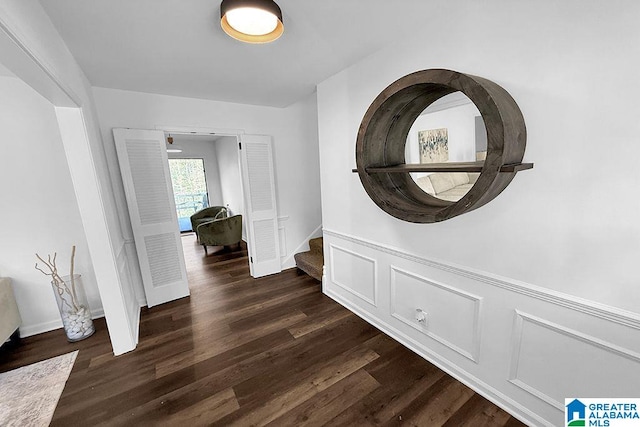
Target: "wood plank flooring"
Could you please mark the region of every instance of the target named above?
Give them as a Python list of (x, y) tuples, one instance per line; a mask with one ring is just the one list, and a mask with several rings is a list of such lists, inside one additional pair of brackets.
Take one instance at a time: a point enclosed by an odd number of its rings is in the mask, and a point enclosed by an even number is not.
[(191, 297), (150, 309), (142, 308), (139, 345), (135, 351), (118, 357), (113, 357), (104, 320), (96, 321), (96, 335), (75, 344), (67, 343), (61, 330), (23, 339), (18, 349), (0, 349), (0, 373), (78, 349), (79, 355), (54, 415), (52, 426), (153, 426), (157, 425), (272, 426), (369, 426), (392, 425), (421, 426), (522, 426), (519, 421), (365, 322), (322, 294), (319, 282), (293, 269), (257, 280), (250, 278), (246, 248), (226, 249), (206, 256), (191, 234), (182, 237), (189, 274)]

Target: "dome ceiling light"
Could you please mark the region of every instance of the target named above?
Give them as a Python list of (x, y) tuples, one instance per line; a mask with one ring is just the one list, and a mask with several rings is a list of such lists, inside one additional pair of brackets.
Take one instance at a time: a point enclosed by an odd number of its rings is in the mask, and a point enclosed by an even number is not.
[(281, 8), (273, 0), (223, 0), (220, 6), (222, 28), (229, 36), (240, 41), (254, 44), (267, 43), (274, 41), (280, 37), (284, 31)]

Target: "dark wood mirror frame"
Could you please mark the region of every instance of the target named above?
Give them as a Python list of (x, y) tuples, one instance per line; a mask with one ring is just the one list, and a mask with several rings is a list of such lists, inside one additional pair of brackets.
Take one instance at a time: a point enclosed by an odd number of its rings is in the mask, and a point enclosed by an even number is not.
[[(533, 163), (522, 163), (526, 144), (526, 129), (523, 115), (513, 98), (500, 86), (484, 78), (444, 69), (431, 69), (416, 72), (400, 78), (381, 92), (368, 109), (360, 125), (356, 145), (356, 158), (357, 172), (366, 191), (373, 201), (387, 213), (402, 220), (418, 223), (430, 223), (442, 221), (473, 210), (489, 202), (507, 187), (518, 171), (533, 168)], [(487, 156), (484, 162), (425, 164), (405, 164), (405, 147), (408, 133), (414, 122), (424, 109), (440, 98), (459, 90), (475, 104), (483, 118), (487, 132)], [(425, 193), (410, 176), (410, 172), (480, 172), (478, 179), (471, 189), (457, 202), (446, 201)]]

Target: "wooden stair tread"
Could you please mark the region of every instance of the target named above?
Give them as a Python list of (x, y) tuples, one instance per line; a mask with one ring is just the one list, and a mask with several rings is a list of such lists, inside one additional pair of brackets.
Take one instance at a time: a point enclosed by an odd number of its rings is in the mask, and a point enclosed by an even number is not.
[(322, 281), (322, 271), (324, 263), (324, 258), (322, 254), (310, 251), (299, 253), (294, 255), (295, 262), (298, 268), (317, 280)]

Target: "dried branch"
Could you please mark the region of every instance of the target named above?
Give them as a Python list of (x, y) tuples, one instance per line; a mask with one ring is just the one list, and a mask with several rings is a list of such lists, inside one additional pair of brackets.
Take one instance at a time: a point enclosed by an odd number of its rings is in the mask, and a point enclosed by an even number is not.
[(47, 273), (40, 268), (39, 269), (37, 262), (34, 267), (45, 275), (52, 276), (54, 275), (51, 273)]
[[(59, 295), (63, 295), (66, 291), (71, 297), (71, 303), (75, 311), (79, 311), (79, 306), (76, 293), (75, 284), (73, 277), (73, 273), (75, 250), (75, 244), (72, 248), (71, 269), (72, 276), (71, 274), (72, 289), (70, 290), (65, 281), (59, 276), (56, 263), (57, 253), (54, 252), (53, 259), (49, 253), (46, 261), (36, 253), (36, 258), (47, 267), (50, 273), (48, 273), (38, 266), (36, 261), (35, 268), (39, 271), (43, 273), (43, 274), (52, 278), (52, 283)], [(61, 301), (66, 302), (63, 297)]]
[(72, 251), (70, 264), (70, 275), (72, 296), (75, 298), (76, 296), (76, 292), (74, 274), (74, 259), (75, 255), (76, 247), (74, 244), (72, 247)]

